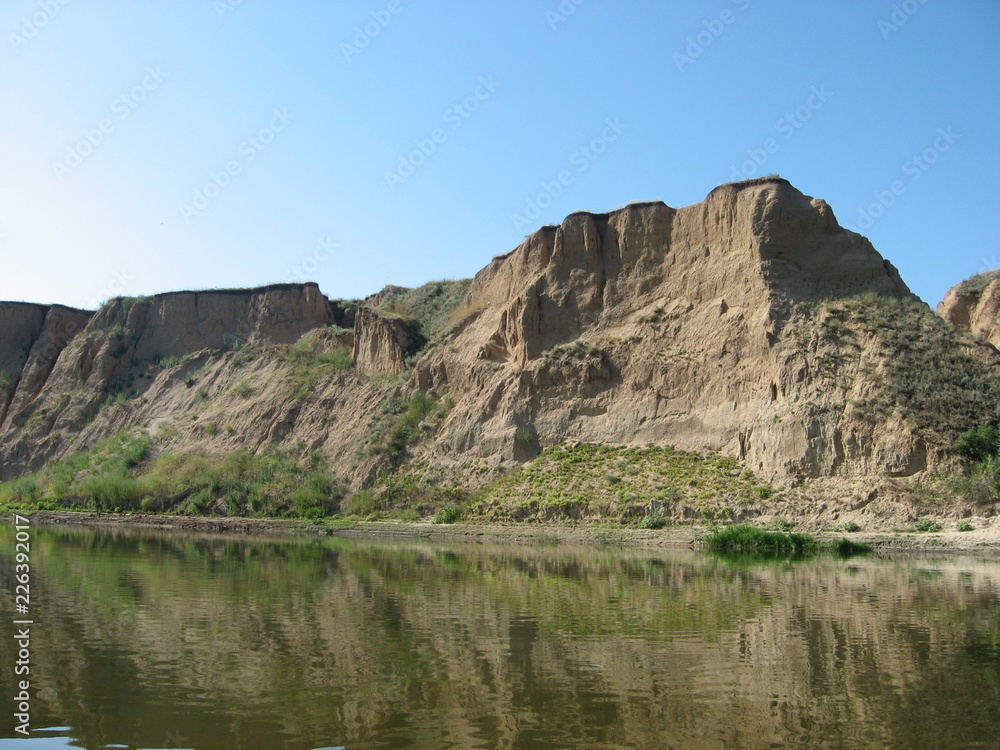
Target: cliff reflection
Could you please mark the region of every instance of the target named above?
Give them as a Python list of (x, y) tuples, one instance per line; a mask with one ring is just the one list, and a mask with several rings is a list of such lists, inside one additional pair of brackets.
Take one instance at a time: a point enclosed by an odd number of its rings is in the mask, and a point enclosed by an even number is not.
[[(791, 743), (808, 747), (911, 747), (995, 743), (1000, 686), (1000, 562), (973, 558), (832, 560), (737, 566), (689, 551), (667, 552), (397, 544), (340, 539), (291, 542), (114, 532), (36, 529), (33, 581), (37, 611), (33, 637), (36, 726), (64, 724), (84, 748), (119, 743), (138, 748), (310, 748), (341, 744), (351, 748), (763, 747)], [(3, 607), (12, 603), (10, 554), (1, 531)], [(0, 667), (4, 700), (13, 687), (12, 665), (6, 659)], [(0, 636), (9, 642), (12, 618), (4, 610)], [(14, 736), (4, 716), (3, 736)]]

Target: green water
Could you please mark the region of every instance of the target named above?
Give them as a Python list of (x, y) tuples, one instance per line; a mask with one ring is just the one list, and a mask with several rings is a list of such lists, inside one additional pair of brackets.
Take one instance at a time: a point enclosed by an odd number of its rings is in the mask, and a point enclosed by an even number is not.
[(840, 560), (827, 557), (798, 562), (732, 563), (695, 552), (395, 543), (327, 537), (321, 540), (259, 540), (148, 533), (32, 528), (32, 728), (51, 730), (22, 741), (14, 731), (14, 530), (6, 522), (0, 541), (0, 748), (247, 748), (651, 748), (947, 748), (1000, 747), (1000, 559), (951, 556)]

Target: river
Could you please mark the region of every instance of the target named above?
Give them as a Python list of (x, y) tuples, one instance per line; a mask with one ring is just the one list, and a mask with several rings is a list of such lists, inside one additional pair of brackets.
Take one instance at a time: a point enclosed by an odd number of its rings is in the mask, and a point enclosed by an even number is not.
[[(998, 748), (1000, 740), (1000, 559), (952, 554), (789, 560), (726, 559), (690, 550), (647, 550), (537, 545), (438, 544), (330, 537), (268, 539), (76, 528), (30, 527), (30, 613), (15, 613), (14, 528), (0, 527), (0, 700), (0, 750), (76, 747), (236, 749), (563, 748)], [(19, 618), (30, 617), (30, 739), (21, 739), (15, 719)]]

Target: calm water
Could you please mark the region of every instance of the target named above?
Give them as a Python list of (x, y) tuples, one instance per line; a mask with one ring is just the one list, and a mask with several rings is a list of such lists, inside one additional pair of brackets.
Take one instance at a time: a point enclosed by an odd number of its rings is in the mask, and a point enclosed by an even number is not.
[[(0, 739), (0, 748), (287, 748), (685, 748), (943, 748), (1000, 747), (1000, 561), (954, 556), (840, 560), (825, 558), (792, 563), (732, 563), (698, 553), (545, 547), (442, 546), (329, 538), (295, 542), (33, 528), (32, 727), (49, 728), (48, 739)], [(12, 713), (14, 690), (12, 528), (0, 528), (1, 738), (16, 738)]]

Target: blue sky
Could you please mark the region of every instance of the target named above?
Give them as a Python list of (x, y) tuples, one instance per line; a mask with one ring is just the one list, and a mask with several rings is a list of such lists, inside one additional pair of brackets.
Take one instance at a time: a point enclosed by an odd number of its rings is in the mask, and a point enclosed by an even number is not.
[(576, 209), (605, 211), (632, 201), (659, 199), (676, 208), (702, 200), (715, 185), (742, 176), (779, 172), (805, 193), (828, 200), (842, 224), (865, 234), (919, 295), (933, 306), (956, 281), (1000, 264), (995, 224), (1000, 153), (1000, 4), (992, 0), (907, 0), (900, 2), (513, 0), (328, 0), (4, 0), (0, 19), (0, 298), (90, 306), (116, 295), (314, 279), (330, 297), (363, 297), (389, 283), (414, 286), (433, 279), (468, 277), (542, 224), (557, 223)]

